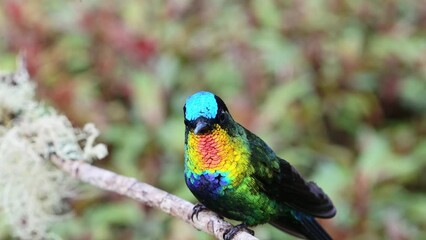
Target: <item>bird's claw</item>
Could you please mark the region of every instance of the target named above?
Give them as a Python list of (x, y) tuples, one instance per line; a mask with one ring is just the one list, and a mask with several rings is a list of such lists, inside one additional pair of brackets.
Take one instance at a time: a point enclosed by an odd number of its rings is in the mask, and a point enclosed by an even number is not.
[(194, 217), (195, 215), (198, 221), (198, 216), (200, 212), (207, 210), (207, 209), (208, 208), (203, 205), (199, 203), (198, 203), (193, 207), (193, 211), (191, 215), (191, 220), (194, 221)]
[(226, 240), (232, 240), (235, 236), (236, 234), (242, 230), (247, 232), (252, 235), (256, 234), (255, 233), (253, 230), (249, 229), (247, 225), (245, 223), (241, 223), (241, 224), (234, 226), (231, 228), (225, 231), (223, 235), (223, 239)]

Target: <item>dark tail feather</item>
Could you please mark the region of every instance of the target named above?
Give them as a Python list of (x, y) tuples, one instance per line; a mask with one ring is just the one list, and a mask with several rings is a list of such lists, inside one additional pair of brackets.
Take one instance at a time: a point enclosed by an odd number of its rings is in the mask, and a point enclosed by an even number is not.
[(302, 217), (301, 219), (301, 223), (305, 229), (305, 235), (306, 235), (308, 239), (317, 240), (332, 240), (332, 239), (329, 235), (315, 219), (316, 218), (310, 217)]
[(287, 217), (282, 217), (274, 220), (270, 222), (273, 226), (281, 230), (298, 237), (307, 239), (312, 240), (333, 240), (329, 235), (313, 217), (303, 216), (299, 216), (298, 220), (294, 219), (290, 219)]

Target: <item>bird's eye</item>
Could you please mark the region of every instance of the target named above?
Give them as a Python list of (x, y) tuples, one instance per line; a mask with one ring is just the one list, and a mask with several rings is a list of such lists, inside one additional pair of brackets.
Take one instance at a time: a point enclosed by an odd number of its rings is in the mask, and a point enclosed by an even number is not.
[(225, 111), (221, 111), (219, 115), (219, 121), (222, 123), (224, 123), (226, 119), (226, 115)]

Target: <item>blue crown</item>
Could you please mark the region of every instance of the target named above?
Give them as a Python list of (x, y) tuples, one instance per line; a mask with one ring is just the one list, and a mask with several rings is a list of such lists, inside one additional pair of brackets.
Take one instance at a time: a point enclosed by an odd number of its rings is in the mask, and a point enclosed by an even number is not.
[(185, 104), (186, 108), (185, 118), (190, 121), (198, 118), (199, 117), (204, 117), (210, 119), (215, 118), (218, 110), (218, 105), (214, 94), (209, 92), (204, 91), (200, 91), (188, 97)]

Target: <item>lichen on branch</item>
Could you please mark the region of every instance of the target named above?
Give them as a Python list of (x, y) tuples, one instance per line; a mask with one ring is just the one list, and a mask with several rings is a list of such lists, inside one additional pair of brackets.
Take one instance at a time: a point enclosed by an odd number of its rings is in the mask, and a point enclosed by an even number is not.
[(49, 231), (51, 224), (70, 215), (68, 209), (63, 200), (72, 197), (76, 194), (76, 187), (77, 181), (55, 167), (49, 160), (53, 154), (69, 161), (78, 160), (88, 161), (106, 156), (107, 152), (106, 148), (103, 144), (94, 145), (94, 139), (100, 134), (93, 124), (87, 124), (83, 129), (73, 128), (66, 116), (60, 114), (52, 108), (34, 100), (35, 86), (30, 79), (22, 60), (18, 63), (18, 69), (13, 73), (0, 73), (0, 80), (0, 208), (7, 224), (15, 236), (21, 239), (54, 239), (59, 238)]

